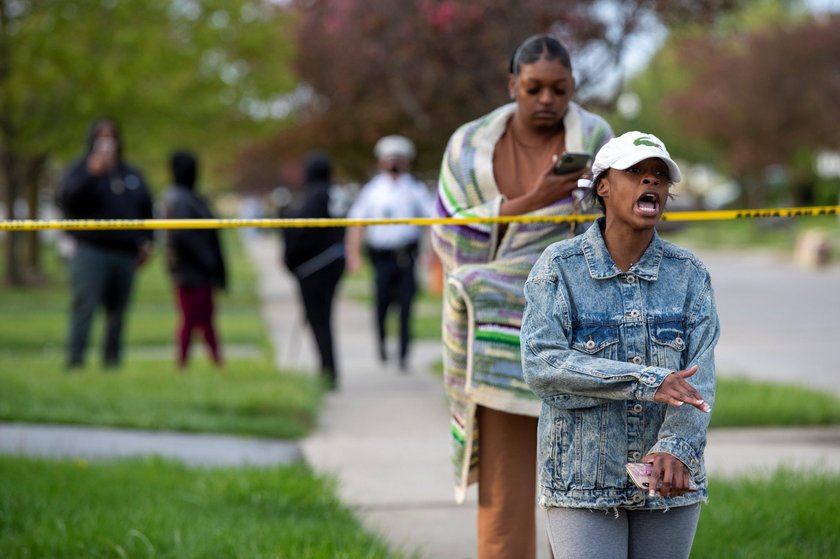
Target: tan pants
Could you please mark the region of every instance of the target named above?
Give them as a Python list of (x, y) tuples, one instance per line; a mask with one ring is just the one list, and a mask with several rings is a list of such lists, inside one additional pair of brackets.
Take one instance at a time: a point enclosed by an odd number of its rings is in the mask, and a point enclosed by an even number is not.
[(536, 555), (536, 521), (535, 514), (536, 486), (537, 418), (507, 413), (480, 406), (477, 412), (479, 431), (478, 539), (478, 559), (533, 559)]

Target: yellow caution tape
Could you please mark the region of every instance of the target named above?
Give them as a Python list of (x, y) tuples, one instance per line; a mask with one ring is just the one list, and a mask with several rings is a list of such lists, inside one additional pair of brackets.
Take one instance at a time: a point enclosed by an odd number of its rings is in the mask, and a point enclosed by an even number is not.
[[(133, 229), (155, 230), (180, 229), (275, 228), (353, 227), (358, 226), (407, 224), (420, 226), (441, 225), (458, 225), (488, 223), (585, 222), (595, 220), (600, 215), (588, 214), (582, 215), (545, 216), (519, 215), (515, 216), (383, 219), (349, 219), (345, 218), (323, 219), (163, 219), (131, 220), (8, 220), (0, 221), (0, 231), (77, 230), (110, 230)], [(662, 221), (713, 221), (762, 218), (834, 216), (840, 214), (840, 206), (817, 206), (810, 207), (734, 210), (666, 212), (662, 217)]]

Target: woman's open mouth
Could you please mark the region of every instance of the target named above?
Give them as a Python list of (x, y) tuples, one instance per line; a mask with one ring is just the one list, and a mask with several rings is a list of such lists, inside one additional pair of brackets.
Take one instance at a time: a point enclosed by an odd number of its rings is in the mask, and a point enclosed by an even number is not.
[(659, 199), (657, 195), (651, 192), (648, 192), (639, 197), (636, 203), (637, 212), (643, 216), (654, 217), (658, 216), (660, 205)]

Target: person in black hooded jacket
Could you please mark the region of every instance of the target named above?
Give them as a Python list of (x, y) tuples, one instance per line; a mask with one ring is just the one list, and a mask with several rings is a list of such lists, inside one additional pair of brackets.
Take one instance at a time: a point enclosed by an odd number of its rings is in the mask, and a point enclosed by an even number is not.
[[(214, 293), (216, 289), (225, 289), (227, 284), (227, 273), (217, 229), (173, 229), (166, 232), (166, 259), (169, 272), (175, 288), (181, 319), (176, 334), (177, 357), (179, 368), (187, 367), (192, 334), (195, 329), (202, 333), (213, 361), (219, 367), (222, 363), (218, 337), (214, 323), (215, 306)], [(212, 219), (214, 216), (206, 201), (195, 192), (198, 169), (197, 157), (188, 151), (177, 151), (172, 154), (170, 160), (173, 184), (164, 195), (164, 215), (170, 219)]]
[[(345, 267), (344, 238), (345, 229), (341, 227), (321, 228), (288, 228), (282, 230), (284, 243), (283, 262), (297, 279), (307, 321), (312, 332), (320, 355), (321, 371), (331, 389), (337, 389), (338, 373), (336, 363), (332, 330), (332, 320), (334, 297)], [(332, 169), (329, 158), (324, 154), (315, 152), (308, 155), (304, 163), (305, 179), (305, 197), (301, 207), (291, 213), (290, 218), (330, 218), (330, 193)]]
[[(71, 304), (66, 366), (69, 371), (83, 366), (93, 316), (100, 305), (106, 310), (105, 329), (102, 361), (105, 368), (113, 368), (121, 365), (124, 316), (129, 306), (136, 270), (146, 262), (151, 252), (153, 237), (152, 231), (132, 229), (70, 231), (70, 235), (75, 241), (70, 263)], [(141, 172), (125, 162), (122, 157), (123, 148), (117, 121), (103, 116), (93, 122), (88, 132), (86, 153), (71, 165), (62, 180), (57, 193), (57, 199), (66, 219), (121, 220), (149, 219), (153, 217), (152, 199)]]

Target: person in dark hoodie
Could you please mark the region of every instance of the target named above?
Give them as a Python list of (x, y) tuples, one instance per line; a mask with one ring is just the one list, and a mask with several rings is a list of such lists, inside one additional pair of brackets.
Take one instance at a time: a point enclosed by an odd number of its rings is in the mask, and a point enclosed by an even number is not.
[[(192, 333), (197, 330), (201, 332), (215, 364), (221, 367), (222, 359), (217, 332), (214, 323), (215, 306), (214, 299), (215, 289), (226, 289), (227, 281), (226, 267), (217, 229), (173, 229), (166, 232), (166, 262), (175, 289), (180, 318), (180, 323), (175, 334), (178, 366), (183, 370), (188, 364)], [(195, 192), (198, 173), (198, 163), (195, 155), (187, 151), (176, 151), (171, 155), (170, 162), (173, 184), (164, 195), (164, 216), (169, 219), (213, 219), (214, 215), (206, 201)]]
[[(334, 390), (339, 385), (332, 328), (332, 321), (334, 297), (345, 267), (344, 237), (345, 231), (342, 227), (321, 228), (288, 228), (282, 230), (284, 243), (283, 261), (286, 266), (297, 279), (307, 321), (314, 337), (320, 356), (322, 374), (329, 387)], [(290, 214), (289, 218), (330, 218), (330, 193), (332, 169), (328, 155), (316, 152), (308, 155), (304, 163), (305, 179), (305, 196), (301, 207)]]
[[(124, 318), (129, 306), (136, 270), (143, 265), (151, 254), (153, 235), (151, 230), (81, 230), (68, 233), (76, 241), (70, 264), (71, 303), (66, 365), (68, 371), (81, 367), (84, 363), (91, 325), (96, 310), (101, 306), (105, 309), (105, 330), (102, 360), (104, 369), (116, 368), (121, 364)], [(114, 119), (103, 117), (93, 121), (88, 133), (86, 153), (71, 165), (60, 183), (57, 199), (66, 219), (107, 220), (124, 220), (149, 219), (153, 217), (152, 198), (141, 172), (123, 160), (123, 147), (118, 125)]]

